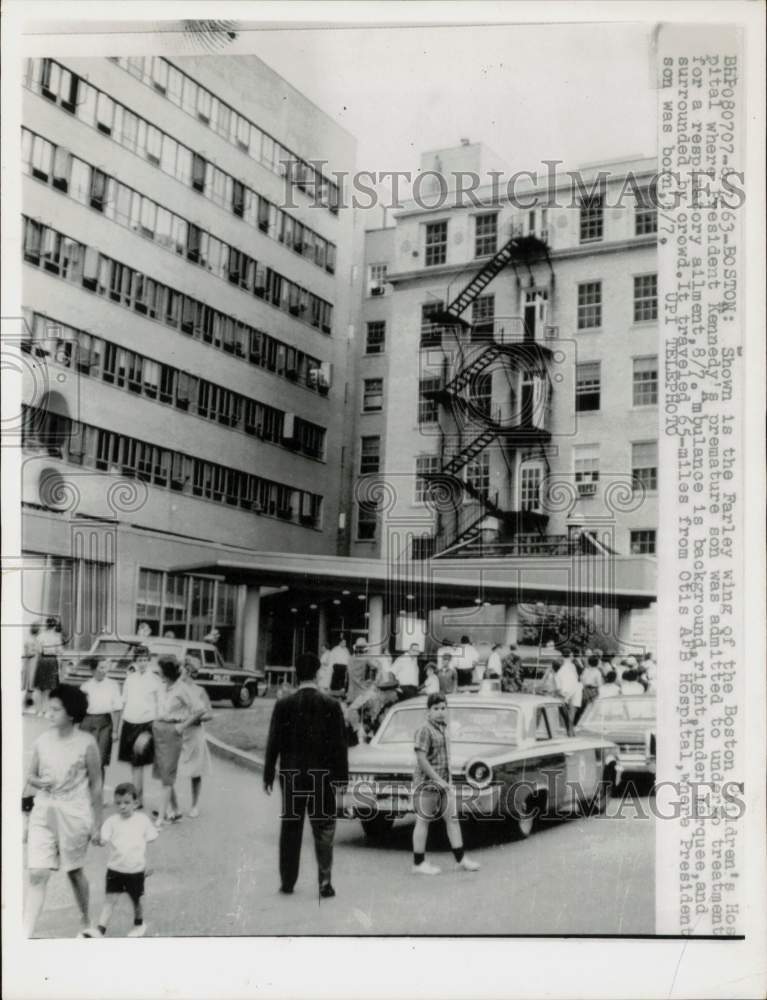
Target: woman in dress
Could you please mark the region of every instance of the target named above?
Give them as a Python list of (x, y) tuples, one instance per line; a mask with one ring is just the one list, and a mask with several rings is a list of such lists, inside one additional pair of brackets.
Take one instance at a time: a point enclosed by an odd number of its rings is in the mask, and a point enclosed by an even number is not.
[(199, 662), (196, 657), (186, 656), (184, 662), (181, 674), (182, 681), (189, 691), (196, 705), (193, 722), (184, 730), (182, 741), (182, 749), (179, 769), (180, 773), (191, 778), (191, 797), (192, 801), (189, 816), (195, 819), (199, 814), (199, 799), (203, 776), (210, 772), (210, 756), (204, 730), (203, 723), (210, 720), (213, 716), (207, 692), (194, 679), (199, 669)]
[(170, 822), (182, 818), (177, 806), (175, 787), (184, 731), (192, 724), (196, 706), (187, 686), (181, 679), (181, 669), (175, 656), (159, 657), (158, 664), (165, 687), (159, 698), (158, 715), (152, 725), (154, 749), (154, 759), (153, 776), (161, 781), (163, 788), (162, 818)]
[(40, 650), (37, 659), (37, 665), (33, 685), (36, 711), (38, 715), (46, 715), (50, 693), (59, 683), (59, 657), (63, 644), (61, 633), (55, 618), (48, 618), (45, 628), (38, 638)]
[(81, 937), (97, 937), (99, 932), (91, 928), (89, 916), (89, 887), (83, 868), (89, 842), (98, 843), (98, 833), (101, 827), (102, 799), (101, 764), (97, 745), (92, 735), (77, 728), (87, 712), (87, 695), (78, 688), (61, 684), (51, 690), (48, 711), (52, 726), (35, 741), (27, 778), (27, 787), (37, 790), (29, 821), (27, 844), (27, 864), (30, 880), (25, 910), (24, 924), (27, 937), (32, 935), (44, 903), (50, 872), (62, 868), (67, 873), (81, 916)]

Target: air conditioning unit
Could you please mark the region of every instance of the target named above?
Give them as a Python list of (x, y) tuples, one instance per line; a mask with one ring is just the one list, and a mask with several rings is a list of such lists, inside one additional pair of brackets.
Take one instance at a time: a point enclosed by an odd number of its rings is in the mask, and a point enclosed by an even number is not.
[(385, 285), (379, 283), (375, 283), (371, 288), (369, 293), (373, 296), (383, 296), (385, 293)]
[(595, 496), (597, 492), (597, 482), (581, 482), (576, 485), (580, 497), (586, 497)]
[(559, 327), (552, 325), (545, 325), (544, 328), (544, 338), (548, 340), (559, 339)]

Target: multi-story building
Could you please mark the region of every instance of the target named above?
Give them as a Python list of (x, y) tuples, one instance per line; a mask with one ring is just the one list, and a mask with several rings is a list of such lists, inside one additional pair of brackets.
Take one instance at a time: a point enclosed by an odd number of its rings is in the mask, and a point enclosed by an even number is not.
[[(54, 613), (81, 648), (104, 627), (130, 633), (144, 620), (153, 631), (199, 638), (214, 625), (220, 629), (225, 656), (241, 658), (244, 592), (222, 578), (180, 572), (179, 568), (248, 550), (336, 554), (340, 499), (348, 489), (339, 472), (348, 428), (344, 416), (353, 219), (339, 202), (333, 171), (354, 168), (355, 140), (256, 57), (200, 58), (33, 59), (26, 62), (23, 99), (23, 350), (27, 359), (24, 424), (23, 543), (26, 562), (24, 603), (31, 618)], [(276, 663), (289, 655), (274, 647)]]
[[(479, 187), (471, 200), (437, 188), (395, 213), (395, 226), (367, 233), (358, 392), (362, 401), (356, 445), (354, 555), (367, 556), (526, 558), (568, 554), (654, 555), (657, 541), (657, 418), (658, 352), (656, 250), (657, 214), (643, 195), (656, 168), (654, 159), (594, 165), (580, 170), (581, 190), (568, 174), (537, 186), (517, 184), (513, 205), (504, 183)], [(438, 170), (448, 183), (455, 171), (472, 171), (482, 177), (497, 166), (479, 145), (464, 145), (423, 155), (421, 171)], [(385, 495), (374, 486), (377, 479), (390, 485)], [(601, 170), (605, 183), (593, 188)]]

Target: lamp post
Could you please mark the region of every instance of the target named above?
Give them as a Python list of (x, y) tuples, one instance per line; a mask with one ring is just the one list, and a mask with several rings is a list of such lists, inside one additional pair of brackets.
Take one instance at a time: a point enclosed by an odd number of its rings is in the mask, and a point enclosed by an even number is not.
[(546, 605), (542, 602), (536, 602), (536, 612), (539, 616), (538, 644), (537, 655), (536, 675), (535, 688), (535, 693), (538, 693), (538, 686), (540, 682), (540, 664), (543, 633), (545, 619)]

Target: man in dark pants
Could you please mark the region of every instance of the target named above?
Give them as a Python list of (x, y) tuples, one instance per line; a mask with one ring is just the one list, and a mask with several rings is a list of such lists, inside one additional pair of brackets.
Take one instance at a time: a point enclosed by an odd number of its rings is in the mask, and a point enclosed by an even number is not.
[(295, 693), (276, 702), (271, 720), (264, 767), (264, 791), (271, 794), (278, 758), (283, 802), (279, 859), (282, 893), (291, 894), (298, 875), (304, 816), (308, 813), (314, 839), (318, 868), (320, 897), (327, 898), (336, 895), (331, 883), (332, 855), (336, 813), (336, 786), (348, 782), (347, 746), (343, 713), (337, 700), (321, 692), (316, 685), (316, 675), (320, 665), (319, 657), (312, 653), (302, 653), (296, 659), (296, 677), (300, 685)]

